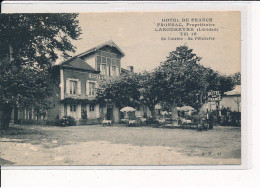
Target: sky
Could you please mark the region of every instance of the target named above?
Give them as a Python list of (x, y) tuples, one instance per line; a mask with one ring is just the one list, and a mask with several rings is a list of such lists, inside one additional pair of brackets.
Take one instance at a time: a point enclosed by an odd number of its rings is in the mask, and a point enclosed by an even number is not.
[[(240, 12), (226, 12), (222, 11), (216, 12), (208, 12), (204, 11), (198, 12), (191, 12), (132, 12), (110, 13), (81, 13), (78, 18), (82, 31), (81, 39), (72, 42), (77, 48), (76, 54), (83, 52), (104, 42), (112, 40), (124, 51), (125, 55), (121, 61), (122, 67), (133, 66), (135, 71), (151, 70), (160, 65), (160, 62), (164, 61), (171, 51), (175, 50), (177, 46), (186, 44), (190, 48), (199, 56), (202, 57), (201, 64), (225, 74), (231, 74), (240, 71)], [(155, 31), (156, 25), (166, 18), (176, 18), (180, 20), (187, 18), (191, 21), (193, 17), (198, 19), (205, 18), (212, 18), (212, 22), (218, 30), (218, 32), (199, 32), (198, 37), (214, 37), (215, 40), (161, 40), (161, 37), (180, 37), (180, 32), (175, 32)], [(187, 25), (184, 21), (183, 25)], [(200, 22), (192, 22), (195, 24)], [(208, 22), (201, 22), (205, 24)]]

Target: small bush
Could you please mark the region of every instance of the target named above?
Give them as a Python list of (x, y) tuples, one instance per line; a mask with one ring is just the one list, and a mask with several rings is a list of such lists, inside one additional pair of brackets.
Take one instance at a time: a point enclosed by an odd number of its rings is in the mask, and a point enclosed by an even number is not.
[(75, 126), (76, 124), (76, 122), (74, 118), (70, 116), (63, 116), (63, 118), (59, 120), (58, 124), (60, 125), (58, 126), (65, 126), (63, 127), (68, 126)]

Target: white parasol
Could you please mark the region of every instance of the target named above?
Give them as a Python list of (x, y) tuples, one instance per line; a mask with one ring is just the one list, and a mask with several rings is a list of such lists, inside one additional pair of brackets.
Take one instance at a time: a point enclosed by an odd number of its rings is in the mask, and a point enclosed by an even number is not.
[(179, 109), (182, 111), (186, 111), (184, 112), (189, 111), (194, 111), (195, 109), (193, 107), (189, 106), (184, 106)]
[(133, 112), (137, 110), (132, 107), (127, 107), (129, 106), (123, 108), (119, 111), (124, 112)]

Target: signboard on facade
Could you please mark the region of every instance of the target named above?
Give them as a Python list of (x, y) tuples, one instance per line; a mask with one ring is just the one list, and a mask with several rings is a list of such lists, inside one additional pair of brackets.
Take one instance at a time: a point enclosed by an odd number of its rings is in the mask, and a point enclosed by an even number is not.
[(209, 91), (208, 94), (208, 101), (210, 102), (214, 102), (222, 100), (221, 99), (221, 95), (219, 91)]
[(105, 79), (103, 78), (106, 76), (99, 74), (97, 74), (89, 73), (89, 77), (92, 78), (99, 80)]

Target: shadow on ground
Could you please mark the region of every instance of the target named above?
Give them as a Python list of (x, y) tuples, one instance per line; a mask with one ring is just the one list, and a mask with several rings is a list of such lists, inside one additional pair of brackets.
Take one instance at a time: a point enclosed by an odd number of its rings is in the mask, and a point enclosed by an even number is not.
[(0, 158), (0, 164), (3, 165), (10, 165), (15, 164), (15, 163), (4, 159)]

